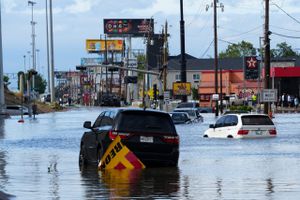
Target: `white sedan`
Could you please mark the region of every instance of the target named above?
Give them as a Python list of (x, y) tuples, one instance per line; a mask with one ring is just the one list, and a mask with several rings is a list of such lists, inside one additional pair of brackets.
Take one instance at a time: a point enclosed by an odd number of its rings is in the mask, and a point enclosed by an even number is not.
[(204, 137), (219, 138), (254, 138), (275, 137), (277, 134), (276, 127), (271, 119), (268, 115), (260, 114), (228, 114), (224, 115), (217, 120), (215, 124), (210, 124), (209, 129), (204, 132)]

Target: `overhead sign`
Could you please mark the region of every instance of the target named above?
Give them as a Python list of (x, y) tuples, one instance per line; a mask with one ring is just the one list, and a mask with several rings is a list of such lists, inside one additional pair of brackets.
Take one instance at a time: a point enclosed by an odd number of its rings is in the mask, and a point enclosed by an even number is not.
[(89, 65), (98, 65), (103, 63), (104, 61), (104, 59), (102, 58), (81, 58), (81, 64), (82, 66)]
[(144, 164), (136, 157), (134, 153), (129, 150), (126, 146), (122, 144), (120, 136), (118, 135), (110, 145), (101, 159), (98, 168), (99, 170), (110, 169), (120, 169), (118, 170), (125, 169), (141, 169), (145, 168)]
[(277, 89), (263, 89), (260, 96), (261, 96), (261, 97), (260, 101), (263, 102), (277, 102)]
[(135, 37), (141, 37), (148, 36), (148, 34), (153, 34), (154, 30), (154, 23), (153, 19), (104, 19), (104, 33), (108, 35), (114, 36), (118, 36), (131, 35)]
[(259, 64), (257, 59), (256, 56), (248, 56), (250, 57), (245, 57), (245, 59), (244, 64), (245, 62), (244, 71), (244, 76), (246, 80), (254, 80), (258, 79), (259, 73)]
[[(97, 39), (87, 39), (86, 42), (86, 50), (90, 53), (95, 53), (104, 52), (106, 49), (107, 46), (107, 48), (108, 51), (122, 51), (123, 49), (123, 40), (108, 40), (104, 41), (106, 40)], [(106, 44), (106, 46), (105, 47), (105, 42)]]
[(191, 83), (189, 82), (184, 83), (180, 83), (174, 82), (173, 85), (173, 94), (176, 95), (191, 95)]

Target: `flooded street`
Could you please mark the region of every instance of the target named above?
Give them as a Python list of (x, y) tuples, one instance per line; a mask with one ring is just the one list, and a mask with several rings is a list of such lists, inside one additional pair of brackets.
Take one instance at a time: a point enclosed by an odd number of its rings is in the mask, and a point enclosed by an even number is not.
[(88, 169), (82, 172), (78, 168), (78, 157), (81, 137), (85, 129), (81, 126), (85, 120), (95, 121), (102, 108), (81, 108), (63, 112), (40, 114), (35, 120), (25, 117), (25, 123), (18, 123), (19, 116), (0, 120), (0, 191), (13, 195), (18, 199), (116, 199), (120, 198), (137, 199), (268, 199), (298, 199), (300, 192), (300, 114), (276, 114), (274, 121), (277, 128), (278, 137), (271, 139), (251, 139), (246, 140), (226, 139), (215, 139), (203, 138), (203, 133), (211, 123), (215, 122), (214, 114), (203, 114), (204, 122), (199, 124), (177, 125), (176, 128), (180, 136), (180, 154), (178, 168), (157, 168), (133, 171), (124, 170), (120, 171), (98, 172), (94, 169)]

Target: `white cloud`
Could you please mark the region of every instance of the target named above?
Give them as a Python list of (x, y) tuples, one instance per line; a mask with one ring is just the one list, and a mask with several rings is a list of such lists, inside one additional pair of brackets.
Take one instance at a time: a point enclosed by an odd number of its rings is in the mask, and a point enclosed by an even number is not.
[(83, 13), (87, 12), (91, 10), (93, 6), (97, 4), (94, 0), (75, 0), (75, 2), (74, 3), (70, 5), (65, 8), (65, 11), (73, 14), (76, 13)]

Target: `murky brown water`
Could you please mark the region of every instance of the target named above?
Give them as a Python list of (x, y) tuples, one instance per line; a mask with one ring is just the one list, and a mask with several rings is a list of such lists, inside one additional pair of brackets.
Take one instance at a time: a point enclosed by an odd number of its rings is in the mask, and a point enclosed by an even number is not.
[(0, 119), (0, 191), (14, 195), (16, 199), (145, 199), (298, 199), (300, 192), (300, 114), (277, 114), (274, 120), (278, 130), (278, 137), (273, 139), (236, 140), (224, 139), (211, 139), (203, 138), (202, 134), (215, 119), (213, 114), (204, 114), (204, 124), (178, 125), (177, 130), (180, 135), (180, 160), (177, 168), (159, 168), (131, 171), (117, 171), (99, 172), (95, 169), (91, 168), (81, 172), (78, 166), (79, 145), (81, 136), (84, 130), (82, 127), (83, 121), (88, 120), (94, 121), (101, 110), (100, 108), (83, 108), (65, 112), (44, 114), (38, 115), (36, 120), (25, 119), (25, 124), (17, 123), (19, 117), (13, 117), (9, 119)]

